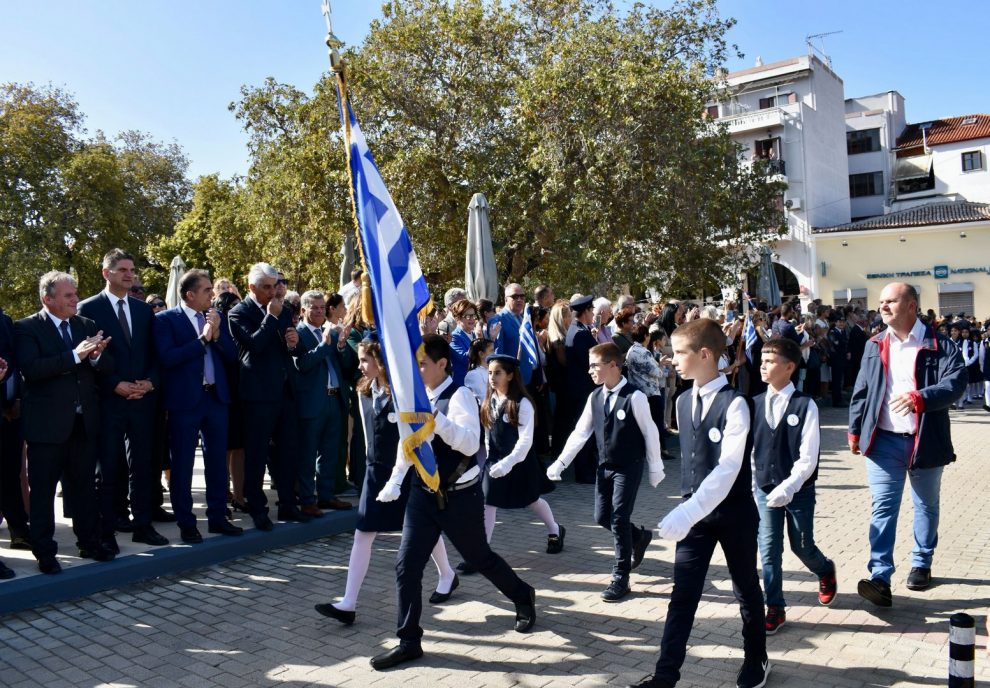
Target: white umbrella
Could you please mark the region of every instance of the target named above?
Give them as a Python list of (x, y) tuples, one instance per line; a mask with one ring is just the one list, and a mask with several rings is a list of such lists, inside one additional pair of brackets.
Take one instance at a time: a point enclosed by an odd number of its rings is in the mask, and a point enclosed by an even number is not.
[(465, 286), (468, 298), (472, 300), (486, 299), (496, 302), (498, 297), (498, 284), (497, 269), (492, 244), (487, 201), (483, 194), (475, 193), (469, 205), (465, 277)]
[(186, 272), (187, 268), (180, 256), (175, 256), (171, 262), (169, 270), (169, 279), (165, 297), (166, 303), (169, 308), (175, 308), (181, 301), (181, 296), (179, 290), (179, 284), (181, 276)]

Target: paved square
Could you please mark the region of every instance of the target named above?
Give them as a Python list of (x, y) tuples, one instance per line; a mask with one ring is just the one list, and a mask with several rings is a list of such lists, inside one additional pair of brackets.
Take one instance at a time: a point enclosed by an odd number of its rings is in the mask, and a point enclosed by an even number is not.
[[(632, 580), (634, 593), (617, 605), (601, 602), (599, 594), (609, 581), (611, 537), (593, 522), (593, 487), (563, 483), (548, 498), (559, 521), (568, 527), (565, 552), (545, 555), (545, 533), (527, 511), (501, 511), (492, 544), (538, 592), (538, 623), (533, 634), (512, 633), (512, 605), (480, 576), (462, 577), (460, 587), (448, 604), (424, 607), (424, 659), (406, 668), (378, 674), (369, 668), (368, 657), (395, 644), (394, 564), (398, 535), (379, 537), (353, 627), (344, 627), (317, 614), (311, 606), (343, 594), (351, 536), (338, 536), (0, 618), (0, 685), (10, 688), (33, 686), (231, 686), (475, 687), (622, 686), (651, 672), (671, 585), (673, 547), (656, 539)], [(869, 499), (862, 459), (845, 451), (845, 412), (823, 408), (823, 454), (818, 496), (817, 543), (838, 564), (839, 596), (831, 609), (817, 606), (817, 581), (786, 551), (785, 586), (789, 603), (787, 625), (768, 641), (773, 668), (768, 686), (861, 687), (945, 686), (947, 682), (948, 616), (962, 610), (978, 618), (977, 678), (990, 681), (984, 624), (990, 599), (990, 415), (978, 409), (953, 413), (953, 433), (959, 459), (945, 471), (942, 489), (942, 524), (934, 568), (936, 585), (923, 593), (911, 593), (903, 586), (911, 543), (911, 508), (908, 496), (899, 524), (893, 609), (875, 610), (856, 596), (855, 583), (866, 574)], [(723, 561), (717, 553), (696, 621), (681, 686), (732, 686), (741, 660), (740, 621)], [(642, 487), (633, 523), (653, 526), (676, 502), (678, 461), (668, 463), (668, 479), (657, 489)], [(437, 577), (429, 569), (423, 583), (427, 596)]]

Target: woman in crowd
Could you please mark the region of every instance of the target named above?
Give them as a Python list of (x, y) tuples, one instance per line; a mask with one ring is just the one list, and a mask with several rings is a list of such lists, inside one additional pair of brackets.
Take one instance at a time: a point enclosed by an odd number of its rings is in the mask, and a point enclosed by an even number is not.
[(450, 307), (450, 312), (454, 319), (456, 326), (450, 338), (452, 378), (455, 385), (463, 385), (469, 366), (469, 352), (472, 341), (476, 338), (479, 323), (478, 308), (470, 301), (466, 299), (461, 299), (454, 302)]
[(547, 329), (546, 370), (550, 389), (553, 421), (553, 433), (551, 439), (551, 454), (555, 457), (559, 456), (567, 439), (566, 429), (570, 412), (567, 399), (567, 382), (565, 346), (566, 333), (571, 324), (572, 312), (566, 300), (558, 300), (551, 308)]
[[(364, 428), (366, 468), (358, 511), (358, 518), (348, 566), (344, 596), (339, 602), (316, 604), (315, 610), (348, 626), (355, 621), (358, 598), (369, 567), (372, 546), (379, 532), (396, 532), (401, 531), (413, 473), (409, 471), (403, 484), (400, 498), (390, 502), (376, 502), (377, 495), (390, 477), (399, 450), (399, 432), (383, 357), (376, 335), (371, 334), (358, 347), (359, 368), (363, 376), (357, 386), (361, 421)], [(458, 579), (448, 560), (442, 536), (431, 553), (438, 570), (439, 578), (437, 588), (429, 600), (434, 604), (446, 601), (458, 585)]]
[[(244, 495), (244, 443), (243, 408), (238, 395), (239, 364), (236, 360), (229, 363), (225, 362), (225, 370), (230, 390), (231, 403), (228, 408), (228, 417), (227, 462), (232, 488), (229, 498), (232, 509), (244, 513), (248, 513)], [(241, 300), (232, 290), (219, 292), (213, 301), (213, 307), (225, 317)]]

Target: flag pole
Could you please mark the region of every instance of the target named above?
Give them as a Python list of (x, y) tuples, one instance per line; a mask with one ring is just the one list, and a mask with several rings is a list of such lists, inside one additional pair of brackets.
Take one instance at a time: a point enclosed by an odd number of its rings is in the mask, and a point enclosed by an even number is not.
[(357, 213), (357, 207), (350, 161), (351, 144), (350, 120), (347, 115), (348, 107), (345, 79), (345, 65), (338, 51), (344, 44), (333, 32), (330, 1), (323, 0), (321, 8), (327, 27), (326, 43), (331, 70), (334, 74), (338, 93), (338, 103), (342, 124), (349, 182), (349, 191), (351, 202), (353, 229), (360, 264), (362, 271), (360, 297), (361, 295), (362, 320), (370, 325), (375, 323), (373, 304), (372, 300), (373, 296), (360, 233), (360, 225)]

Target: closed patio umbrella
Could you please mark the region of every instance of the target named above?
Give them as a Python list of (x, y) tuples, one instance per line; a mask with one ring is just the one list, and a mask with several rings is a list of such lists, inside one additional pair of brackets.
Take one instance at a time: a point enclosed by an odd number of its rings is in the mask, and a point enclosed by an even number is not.
[(497, 270), (492, 243), (487, 200), (483, 194), (475, 193), (469, 205), (465, 277), (465, 288), (469, 299), (476, 302), (480, 299), (487, 299), (497, 303), (498, 293), (498, 283)]
[(179, 282), (181, 277), (187, 270), (185, 263), (180, 256), (175, 256), (171, 262), (169, 270), (169, 278), (165, 297), (166, 303), (169, 308), (175, 308), (181, 301), (181, 295), (179, 292)]
[(772, 250), (768, 247), (764, 246), (761, 250), (761, 256), (757, 289), (757, 294), (759, 299), (766, 302), (769, 308), (781, 305), (780, 292), (777, 280), (774, 272), (772, 258)]

